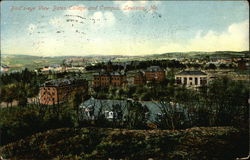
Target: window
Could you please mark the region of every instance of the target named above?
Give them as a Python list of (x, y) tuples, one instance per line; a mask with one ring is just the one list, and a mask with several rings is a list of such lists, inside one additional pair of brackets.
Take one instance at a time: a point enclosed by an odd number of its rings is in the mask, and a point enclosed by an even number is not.
[(192, 77), (190, 77), (189, 80), (192, 80)]
[(176, 83), (179, 84), (181, 84), (181, 77), (177, 77), (176, 79)]
[(198, 78), (196, 76), (195, 81), (195, 85), (198, 85)]
[(187, 83), (187, 78), (185, 76), (184, 81), (185, 86)]

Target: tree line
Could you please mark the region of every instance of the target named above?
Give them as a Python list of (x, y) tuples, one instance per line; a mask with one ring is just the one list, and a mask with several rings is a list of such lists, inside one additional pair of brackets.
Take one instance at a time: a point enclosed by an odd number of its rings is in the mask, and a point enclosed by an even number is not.
[[(194, 62), (190, 63), (191, 62), (184, 64), (177, 60), (146, 60), (144, 61), (134, 61), (127, 63), (125, 69), (123, 65), (118, 65), (120, 64), (113, 65), (113, 69), (114, 71), (126, 69), (126, 71), (137, 70), (141, 69), (142, 70), (146, 70), (148, 67), (153, 66), (160, 66), (161, 68), (176, 69), (184, 69), (188, 68), (203, 69), (207, 69), (205, 70), (211, 69), (215, 70), (216, 69), (235, 69), (236, 66), (232, 64), (227, 64), (229, 65), (223, 64), (223, 63), (217, 66), (215, 64), (211, 63), (207, 65)], [(105, 69), (107, 68), (107, 64), (103, 62), (99, 63), (98, 63), (92, 66), (93, 65), (86, 66), (86, 68), (84, 68), (88, 71), (95, 70), (100, 70)]]

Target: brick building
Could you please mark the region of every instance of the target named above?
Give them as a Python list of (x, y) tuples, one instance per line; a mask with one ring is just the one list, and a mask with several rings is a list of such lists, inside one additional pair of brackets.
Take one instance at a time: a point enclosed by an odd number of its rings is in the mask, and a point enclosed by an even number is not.
[(93, 82), (93, 86), (94, 88), (99, 87), (110, 87), (108, 86), (120, 87), (124, 85), (125, 83), (126, 85), (126, 74), (119, 72), (101, 72), (97, 73), (94, 73), (93, 75), (94, 79)]
[(158, 66), (151, 66), (150, 68), (149, 66), (145, 72), (146, 81), (153, 81), (160, 82), (165, 80), (165, 71)]
[(51, 105), (65, 102), (66, 101), (71, 97), (75, 95), (73, 94), (79, 93), (81, 94), (83, 98), (88, 95), (88, 83), (86, 80), (82, 79), (76, 79), (73, 78), (69, 79), (58, 79), (45, 82), (40, 88), (39, 99), (40, 97), (40, 104), (49, 105)]
[(199, 86), (207, 84), (208, 80), (208, 75), (205, 73), (201, 71), (183, 71), (175, 75), (175, 79), (177, 84), (183, 84), (189, 87), (199, 87)]

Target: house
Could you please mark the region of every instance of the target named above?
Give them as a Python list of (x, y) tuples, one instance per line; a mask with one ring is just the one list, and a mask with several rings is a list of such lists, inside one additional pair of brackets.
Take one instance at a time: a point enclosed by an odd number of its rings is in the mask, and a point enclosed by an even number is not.
[(0, 72), (1, 70), (1, 72), (5, 72), (9, 71), (9, 67), (6, 65), (1, 64)]
[(70, 72), (84, 72), (85, 68), (86, 67), (77, 67), (71, 66), (73, 67), (65, 67), (65, 71)]
[[(108, 120), (118, 119), (121, 120), (125, 120), (128, 113), (128, 106), (132, 103), (130, 102), (135, 102), (131, 99), (125, 100), (108, 100), (94, 99), (92, 96), (91, 98), (85, 101), (79, 105), (79, 115), (78, 115), (80, 120), (94, 120), (98, 118), (98, 116), (104, 115), (104, 117)], [(146, 101), (142, 101), (144, 102), (138, 102), (140, 103), (148, 108), (148, 111), (144, 114), (146, 115), (148, 119), (148, 123), (152, 123), (153, 122), (158, 118), (162, 116), (163, 116), (161, 111), (160, 106), (165, 105), (165, 104), (158, 102)], [(182, 107), (178, 104), (175, 104), (175, 108), (176, 112), (182, 112), (186, 113), (187, 111), (186, 109)], [(169, 105), (173, 105), (167, 109), (173, 109), (174, 104), (170, 103)]]
[(45, 66), (40, 70), (43, 72), (47, 72), (51, 71), (56, 72), (60, 72), (65, 71), (65, 68), (58, 64), (54, 64), (49, 66)]
[[(92, 96), (91, 98), (83, 102), (79, 107), (79, 115), (78, 115), (80, 120), (93, 120), (97, 119), (100, 114), (105, 116), (104, 117), (108, 120), (112, 120), (119, 117), (121, 120), (123, 117), (123, 115), (121, 115), (121, 112), (124, 112), (125, 109), (127, 104), (128, 104), (127, 101), (123, 100), (104, 100), (94, 99)], [(119, 109), (115, 108), (118, 104), (120, 107)]]
[(208, 80), (208, 75), (205, 73), (201, 71), (183, 71), (175, 75), (175, 79), (177, 84), (181, 84), (185, 85), (189, 87), (199, 87), (199, 86), (207, 84)]
[(145, 72), (145, 75), (146, 81), (153, 81), (160, 82), (165, 80), (165, 71), (158, 66), (150, 66), (152, 67), (148, 67)]
[(66, 101), (71, 97), (77, 92), (81, 94), (83, 98), (87, 96), (88, 92), (88, 82), (84, 79), (79, 79), (71, 78), (69, 79), (59, 79), (48, 81), (41, 85), (39, 94), (40, 104), (48, 105), (52, 105), (62, 103)]

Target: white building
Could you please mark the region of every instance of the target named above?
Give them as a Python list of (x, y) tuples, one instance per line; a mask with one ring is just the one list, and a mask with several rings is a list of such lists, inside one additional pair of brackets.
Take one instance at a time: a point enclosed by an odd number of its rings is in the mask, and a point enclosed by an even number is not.
[(208, 75), (205, 73), (201, 71), (183, 71), (175, 75), (175, 79), (177, 84), (183, 84), (189, 87), (199, 87), (199, 86), (207, 84), (208, 80)]
[(64, 70), (64, 69), (61, 65), (57, 64), (53, 64), (55, 65), (46, 66), (40, 70), (43, 72), (47, 72), (49, 71), (60, 72)]
[(0, 70), (1, 72), (5, 72), (9, 71), (9, 67), (5, 65), (1, 64), (0, 66)]

